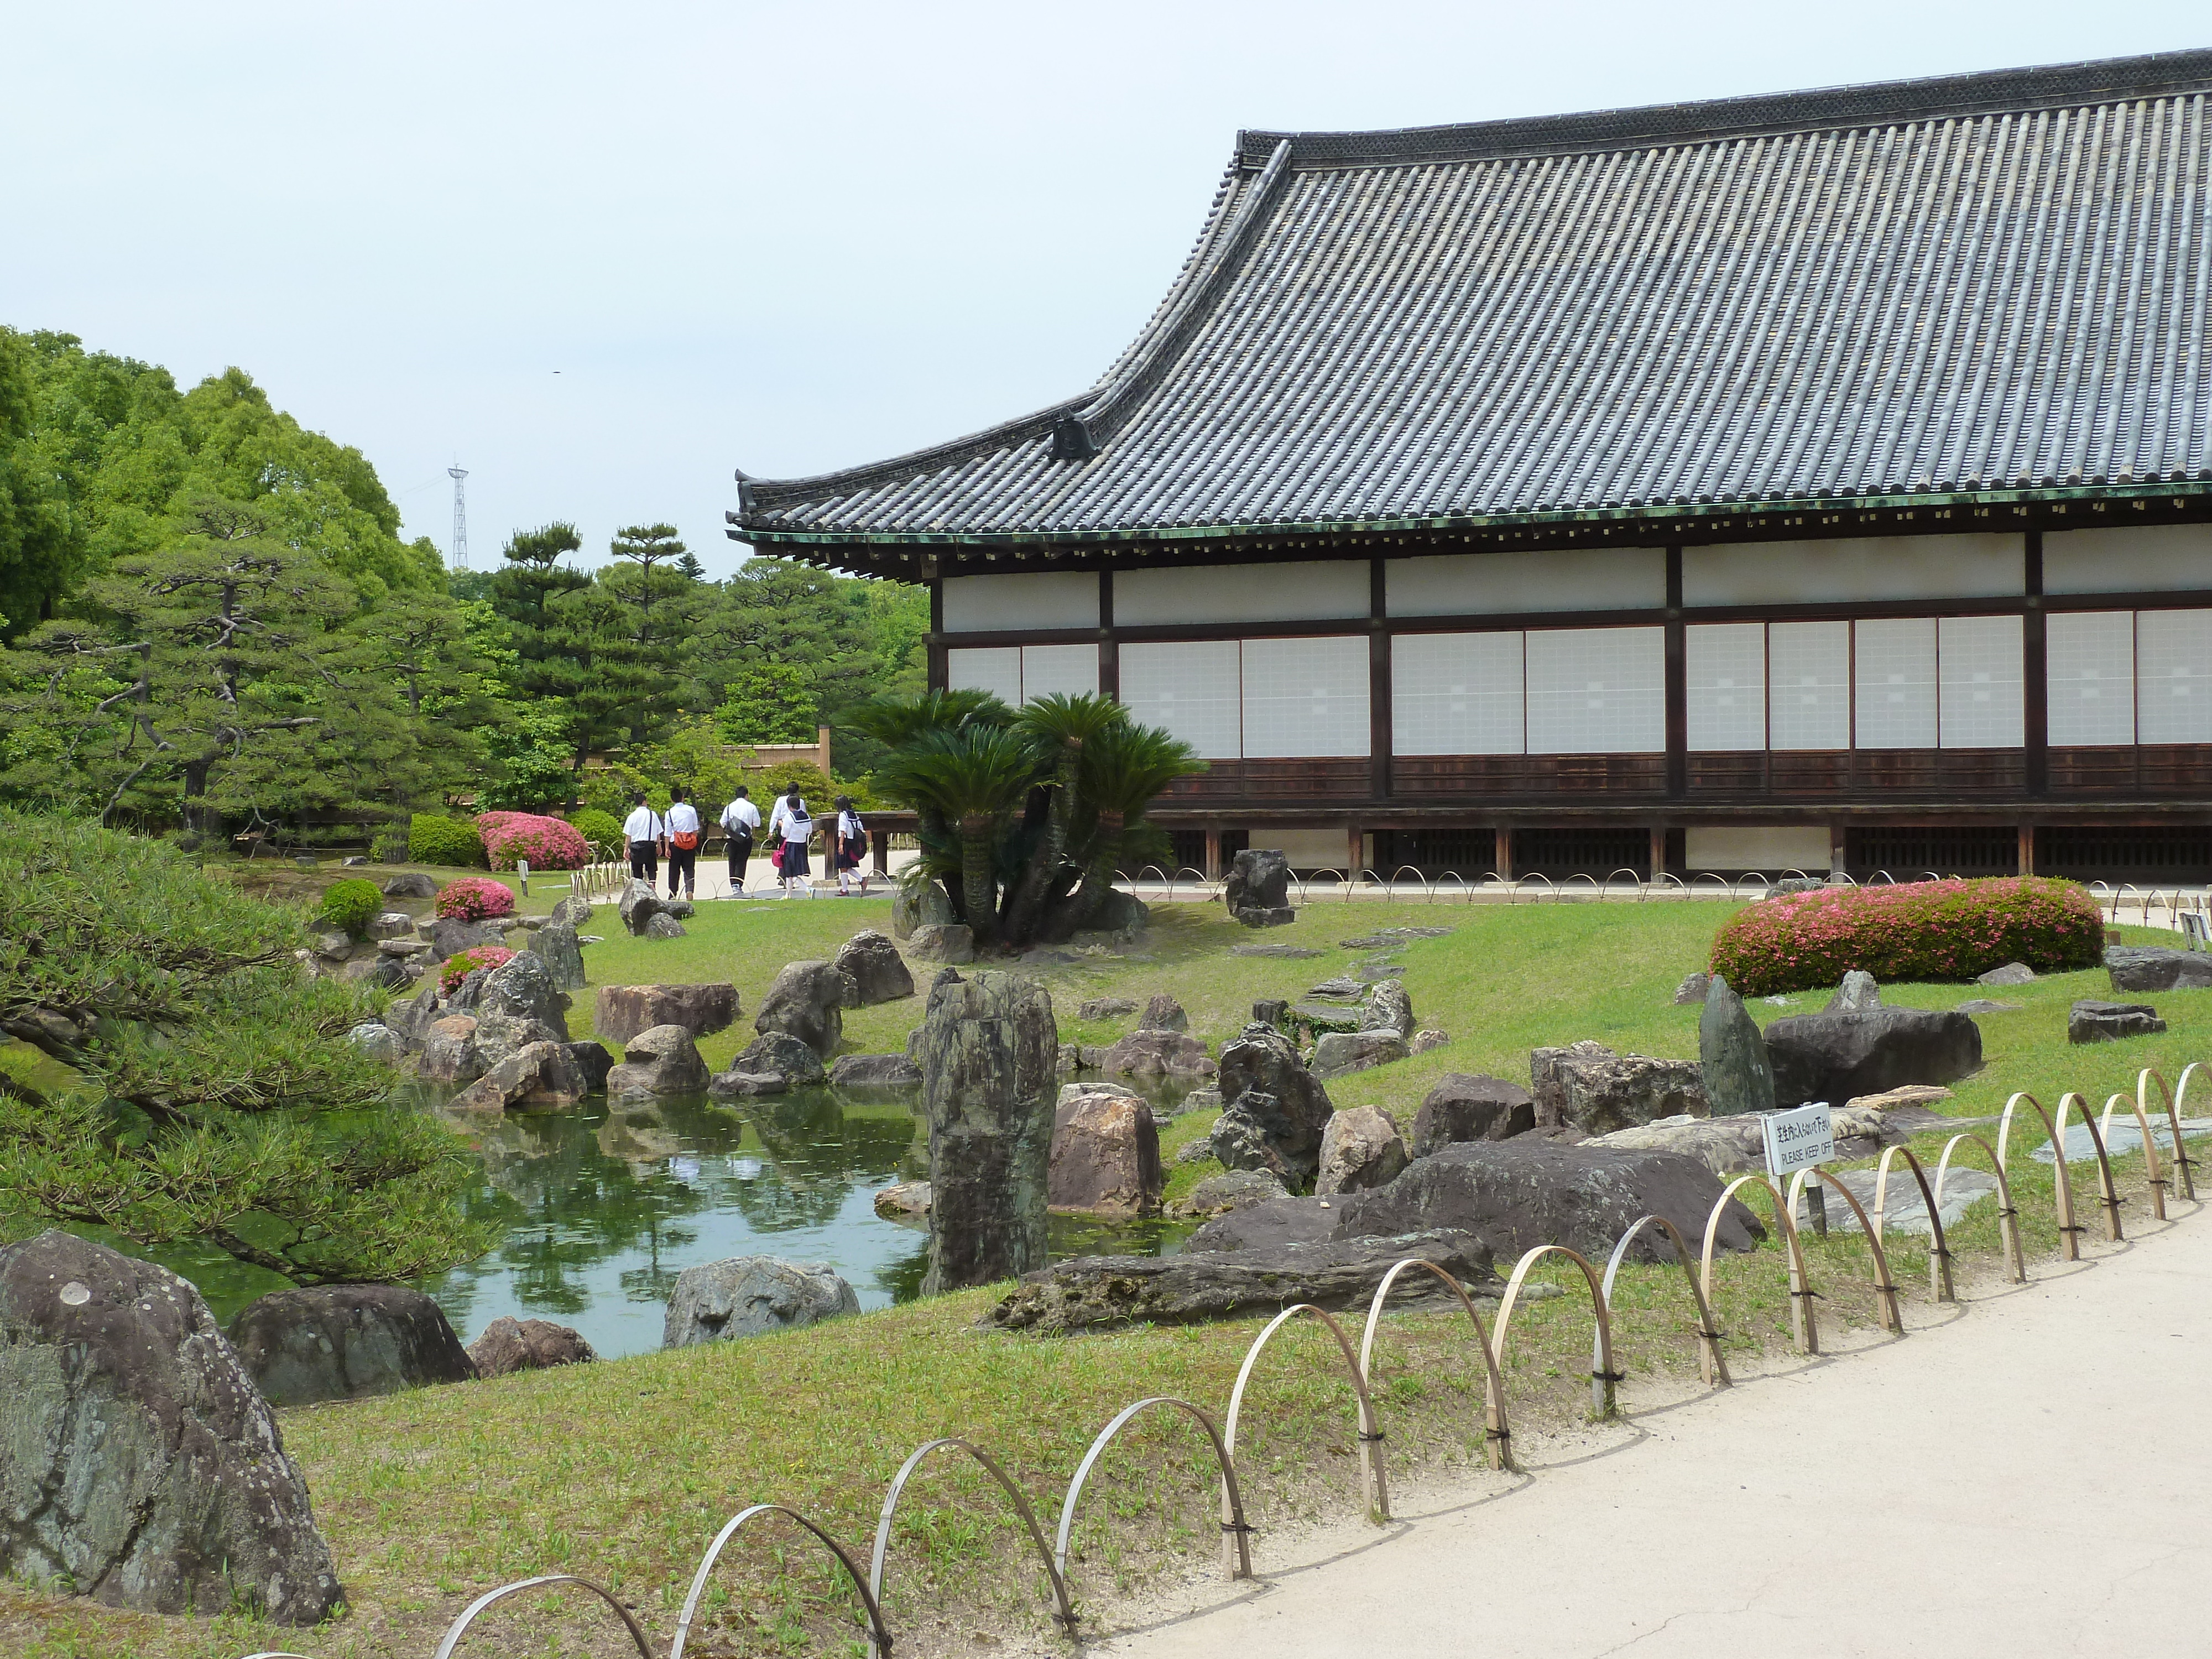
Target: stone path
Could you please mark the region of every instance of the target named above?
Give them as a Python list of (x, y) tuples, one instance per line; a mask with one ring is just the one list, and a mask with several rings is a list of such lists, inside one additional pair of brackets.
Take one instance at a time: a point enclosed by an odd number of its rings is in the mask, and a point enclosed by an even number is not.
[(1625, 1652), (1666, 1659), (1761, 1652), (1841, 1656), (2185, 1656), (2212, 1649), (2212, 1445), (2195, 1425), (2212, 1355), (2212, 1218), (2201, 1205), (2175, 1205), (2176, 1223), (2073, 1268), (2043, 1262), (2028, 1287), (1998, 1286), (1957, 1312), (1909, 1307), (1912, 1334), (1642, 1417), (1629, 1443), (1605, 1455), (1565, 1458), (1490, 1502), (1432, 1493), (1389, 1532), (1350, 1528), (1316, 1538), (1257, 1541), (1261, 1569), (1279, 1575), (1258, 1589), (1200, 1585), (1145, 1629), (1092, 1650), (1125, 1659), (1482, 1654), (1485, 1659), (1590, 1659)]

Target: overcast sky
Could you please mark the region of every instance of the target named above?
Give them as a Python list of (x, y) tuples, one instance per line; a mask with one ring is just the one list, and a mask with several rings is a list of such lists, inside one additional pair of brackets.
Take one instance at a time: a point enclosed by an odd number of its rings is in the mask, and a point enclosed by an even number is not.
[(406, 514), (407, 533), (450, 542), (452, 462), (466, 466), (471, 562), (485, 568), (514, 527), (573, 519), (595, 563), (617, 526), (668, 520), (719, 575), (739, 556), (722, 532), (736, 465), (759, 477), (799, 476), (879, 459), (1016, 416), (1087, 386), (1143, 322), (1189, 249), (1239, 128), (1343, 129), (1435, 124), (1689, 100), (2212, 45), (2204, 4), (1970, 4), (1362, 3), (847, 4), (302, 6), (21, 5), (11, 9), (0, 118), (0, 323), (74, 332), (92, 346), (167, 365), (185, 385), (236, 364), (305, 423), (364, 450)]

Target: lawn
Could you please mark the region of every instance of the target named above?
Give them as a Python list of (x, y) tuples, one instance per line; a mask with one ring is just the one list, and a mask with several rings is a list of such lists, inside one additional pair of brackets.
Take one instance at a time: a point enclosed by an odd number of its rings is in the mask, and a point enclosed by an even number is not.
[[(120, 1615), (31, 1591), (0, 1591), (0, 1645), (24, 1654), (215, 1659), (271, 1645), (318, 1656), (428, 1654), (442, 1626), (483, 1589), (537, 1571), (580, 1571), (613, 1584), (664, 1645), (705, 1540), (739, 1506), (773, 1498), (813, 1515), (863, 1561), (884, 1486), (908, 1449), (939, 1434), (966, 1434), (1002, 1459), (1052, 1526), (1067, 1480), (1091, 1438), (1121, 1405), (1150, 1393), (1177, 1393), (1219, 1414), (1260, 1318), (1048, 1340), (977, 1330), (994, 1291), (974, 1291), (786, 1335), (283, 1414), (354, 1602), (349, 1618), (315, 1632)], [(1699, 902), (1461, 907), (1329, 902), (1264, 937), (1324, 951), (1307, 962), (1231, 957), (1228, 946), (1252, 938), (1209, 906), (1163, 907), (1137, 960), (1099, 956), (1042, 969), (1067, 1039), (1105, 1042), (1133, 1022), (1082, 1022), (1072, 1012), (1085, 997), (1172, 992), (1211, 1045), (1236, 1032), (1256, 998), (1291, 996), (1360, 958), (1337, 941), (1395, 924), (1452, 927), (1401, 952), (1419, 1023), (1451, 1034), (1444, 1048), (1330, 1085), (1338, 1105), (1382, 1104), (1404, 1123), (1438, 1075), (1470, 1070), (1526, 1079), (1528, 1048), (1591, 1036), (1620, 1049), (1693, 1058), (1698, 1010), (1670, 1001), (1732, 906)], [(1049, 1642), (1038, 1585), (1003, 1504), (971, 1469), (945, 1462), (918, 1478), (900, 1512), (887, 1613), (906, 1653), (967, 1652), (980, 1633), (1016, 1651)], [(1302, 1518), (1355, 1513), (1358, 1485), (1348, 1386), (1325, 1332), (1301, 1324), (1277, 1340), (1248, 1398), (1240, 1457), (1261, 1571), (1281, 1562)], [(1158, 1415), (1139, 1419), (1106, 1458), (1078, 1530), (1073, 1586), (1087, 1614), (1110, 1618), (1121, 1599), (1214, 1555), (1213, 1485), (1189, 1428)], [(704, 904), (684, 941), (631, 941), (603, 910), (585, 959), (594, 983), (727, 979), (738, 986), (746, 1017), (703, 1047), (719, 1066), (743, 1043), (761, 994), (785, 961), (829, 955), (850, 932), (888, 922), (881, 900)], [(1949, 1106), (1960, 1116), (1996, 1113), (2012, 1090), (2078, 1091), (2099, 1104), (2152, 1064), (2169, 1076), (2212, 1048), (2212, 995), (2159, 994), (2166, 1036), (2084, 1050), (2064, 1043), (2064, 1009), (2077, 996), (2111, 994), (2100, 971), (1996, 992), (2021, 1011), (1983, 1018), (1987, 1064)], [(1395, 1316), (1380, 1396), (1395, 1490), (1481, 1478), (1480, 1384), (1460, 1315)], [(857, 1651), (853, 1605), (790, 1534), (747, 1534), (718, 1572), (705, 1652)], [(1571, 1292), (1516, 1313), (1508, 1383), (1518, 1455), (1536, 1463), (1587, 1412), (1588, 1298)], [(1695, 1350), (1679, 1269), (1624, 1268), (1615, 1316), (1624, 1404), (1632, 1413), (1695, 1389)], [(1789, 1310), (1779, 1248), (1720, 1264), (1717, 1314), (1740, 1373), (1784, 1362)], [(1870, 1260), (1863, 1243), (1838, 1236), (1810, 1248), (1825, 1347), (1871, 1340)], [(591, 1621), (526, 1601), (481, 1650), (520, 1655), (580, 1652)], [(2012, 1162), (2033, 1274), (2055, 1262), (2051, 1171), (2016, 1150)], [(898, 1049), (921, 1014), (920, 1000), (847, 1012), (847, 1047), (857, 1053)], [(1986, 1203), (1953, 1234), (1963, 1285), (1993, 1285), (1997, 1238)], [(1908, 1325), (1931, 1323), (1921, 1243), (1893, 1241)], [(1969, 986), (1888, 986), (1886, 1000), (1939, 1009), (1986, 992)], [(2148, 1224), (2138, 1158), (2117, 1164), (2131, 1229)], [(1752, 1007), (1762, 1020), (1821, 1006), (1811, 994)], [(1170, 1126), (1170, 1153), (1206, 1124), (1195, 1114)], [(560, 897), (556, 878), (533, 878), (533, 908)], [(1940, 1133), (1917, 1143), (1932, 1167)]]

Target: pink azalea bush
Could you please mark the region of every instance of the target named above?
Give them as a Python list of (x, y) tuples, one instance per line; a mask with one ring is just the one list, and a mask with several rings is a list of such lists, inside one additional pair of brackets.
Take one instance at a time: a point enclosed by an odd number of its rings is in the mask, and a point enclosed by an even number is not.
[(570, 870), (582, 868), (589, 860), (589, 845), (576, 827), (559, 818), (516, 811), (486, 811), (475, 820), (493, 869), (514, 869), (519, 860), (526, 860), (533, 870)]
[(1863, 969), (1881, 981), (1964, 981), (2014, 960), (2041, 972), (2093, 967), (2101, 960), (2105, 933), (2100, 912), (2085, 890), (2072, 882), (2036, 878), (1999, 878), (1866, 887), (1826, 888), (1769, 899), (1743, 908), (1716, 937), (1709, 967), (1742, 995), (1760, 995), (1837, 985), (1848, 969)]
[(471, 877), (459, 878), (440, 890), (435, 898), (435, 910), (438, 916), (470, 921), (480, 921), (513, 915), (516, 898), (507, 886), (487, 878)]
[(495, 969), (513, 959), (516, 952), (503, 946), (480, 945), (453, 954), (442, 966), (440, 979), (441, 994), (453, 995), (470, 973), (480, 969)]

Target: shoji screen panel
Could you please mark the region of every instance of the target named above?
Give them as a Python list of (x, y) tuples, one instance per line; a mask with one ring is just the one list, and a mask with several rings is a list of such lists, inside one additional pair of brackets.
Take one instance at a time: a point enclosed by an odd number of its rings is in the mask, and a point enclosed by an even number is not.
[(1099, 622), (1099, 580), (1095, 573), (1037, 572), (946, 578), (942, 584), (945, 627), (953, 634), (1018, 629), (1096, 628)]
[(2046, 618), (2048, 742), (2055, 746), (2108, 746), (2132, 744), (2136, 740), (2135, 693), (2135, 612), (2053, 612)]
[(1370, 753), (1369, 641), (1363, 635), (1294, 639), (1254, 639), (1243, 642), (1243, 754), (1248, 758), (1363, 757)]
[(1235, 759), (1243, 754), (1240, 646), (1236, 641), (1180, 643), (1123, 643), (1120, 648), (1120, 698), (1139, 720), (1164, 728), (1194, 748), (1202, 759)]
[(949, 689), (986, 690), (998, 696), (1010, 705), (1018, 706), (1022, 701), (1022, 648), (1018, 647), (977, 648), (953, 648), (946, 652), (947, 683)]
[(1686, 630), (1687, 746), (1692, 751), (1757, 750), (1766, 747), (1765, 678), (1765, 624), (1748, 623), (1688, 626)]
[(2137, 741), (2148, 744), (2212, 743), (2212, 610), (2139, 611), (2136, 617)]
[(1770, 732), (1771, 747), (1777, 750), (1842, 750), (1851, 747), (1850, 623), (1842, 622), (1772, 623), (1768, 631)]
[(1531, 753), (1657, 753), (1665, 748), (1664, 629), (1655, 628), (1533, 630), (1525, 636), (1528, 749)]
[(1098, 690), (1099, 648), (1094, 645), (1031, 646), (1022, 647), (1022, 694), (1024, 702), (1051, 694), (1071, 696), (1096, 693)]
[(1394, 753), (1408, 756), (1497, 755), (1524, 753), (1523, 635), (1508, 632), (1397, 635), (1392, 645)]
[(1940, 745), (1945, 749), (2018, 748), (2025, 743), (2023, 689), (2023, 620), (2019, 615), (1942, 618), (1938, 628)]
[(1863, 621), (1855, 625), (1856, 744), (1861, 749), (1931, 749), (1937, 746), (1936, 624), (1933, 617)]

